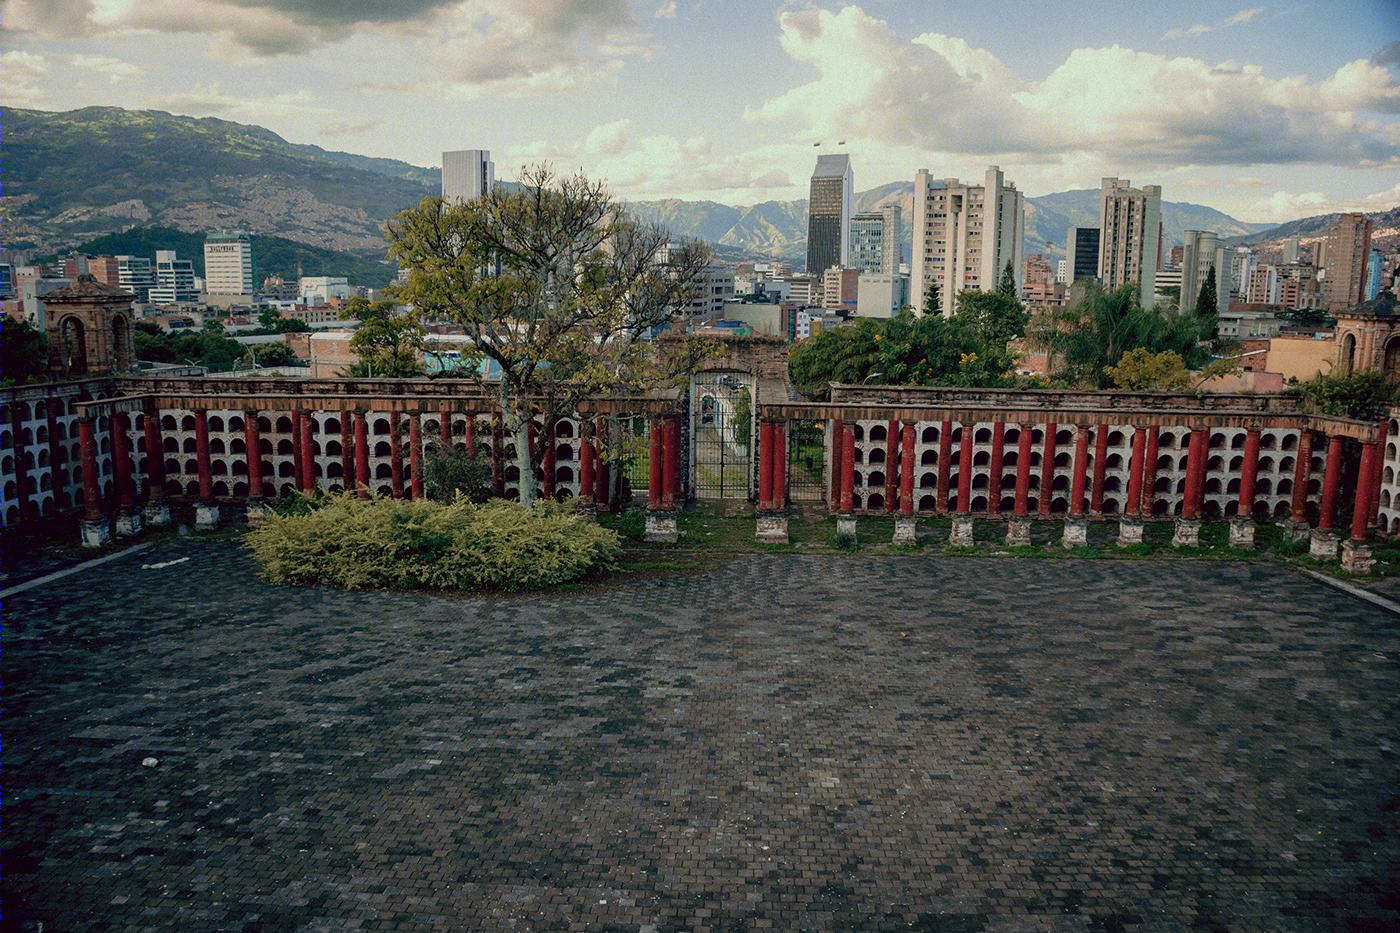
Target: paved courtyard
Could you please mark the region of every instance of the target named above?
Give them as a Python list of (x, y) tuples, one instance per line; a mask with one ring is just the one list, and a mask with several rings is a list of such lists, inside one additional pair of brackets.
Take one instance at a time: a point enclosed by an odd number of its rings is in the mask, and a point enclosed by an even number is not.
[(708, 576), (667, 579), (604, 595), (490, 600), (267, 587), (234, 542), (184, 540), (119, 559), (3, 601), (4, 925), (56, 931), (121, 931), (874, 930), (971, 931), (1382, 930), (1400, 925), (1400, 618), (1289, 570), (1236, 564), (767, 555), (739, 556)]

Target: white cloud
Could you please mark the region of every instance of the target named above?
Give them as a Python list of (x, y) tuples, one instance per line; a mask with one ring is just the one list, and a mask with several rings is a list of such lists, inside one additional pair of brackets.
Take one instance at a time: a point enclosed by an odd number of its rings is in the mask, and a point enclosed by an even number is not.
[(1369, 212), (1389, 211), (1400, 205), (1400, 182), (1387, 190), (1373, 195), (1353, 198), (1329, 198), (1321, 192), (1308, 192), (1297, 195), (1281, 190), (1261, 201), (1259, 215), (1249, 219), (1259, 222), (1284, 222), (1301, 217), (1354, 211)]
[(1400, 85), (1386, 68), (1361, 60), (1345, 66), (1319, 84), (1300, 76), (1271, 79), (1257, 66), (1231, 62), (1215, 68), (1193, 58), (1170, 58), (1119, 47), (1076, 50), (1041, 83), (1027, 83), (990, 53), (937, 33), (906, 40), (856, 7), (839, 12), (801, 11), (781, 16), (781, 45), (791, 58), (816, 69), (817, 79), (745, 111), (747, 121), (787, 126), (793, 138), (849, 138), (889, 146), (911, 146), (937, 154), (1026, 163), (1061, 163), (1087, 156), (1107, 172), (1118, 163), (1152, 168), (1184, 165), (1322, 163), (1374, 167), (1400, 167), (1400, 125), (1362, 116), (1400, 113)]
[(653, 16), (658, 19), (669, 19), (674, 20), (677, 16), (677, 7), (675, 2), (673, 0), (660, 6), (655, 10)]
[(0, 95), (8, 107), (30, 108), (41, 107), (45, 101), (45, 96), (36, 85), (46, 77), (51, 67), (44, 57), (24, 51), (6, 51), (0, 58)]
[(75, 54), (69, 57), (69, 62), (75, 67), (85, 71), (108, 75), (113, 83), (141, 72), (141, 68), (137, 65), (107, 56)]
[(1197, 24), (1185, 28), (1177, 27), (1170, 29), (1163, 35), (1163, 39), (1175, 39), (1189, 36), (1193, 37), (1214, 31), (1218, 28), (1224, 28), (1248, 22), (1264, 11), (1264, 6), (1241, 10), (1225, 19), (1218, 25)]
[(195, 117), (222, 115), (236, 116), (243, 121), (256, 123), (280, 121), (290, 116), (327, 118), (340, 115), (337, 111), (317, 105), (315, 97), (306, 89), (268, 97), (258, 98), (228, 93), (221, 82), (197, 83), (189, 91), (168, 95), (151, 100), (149, 106)]

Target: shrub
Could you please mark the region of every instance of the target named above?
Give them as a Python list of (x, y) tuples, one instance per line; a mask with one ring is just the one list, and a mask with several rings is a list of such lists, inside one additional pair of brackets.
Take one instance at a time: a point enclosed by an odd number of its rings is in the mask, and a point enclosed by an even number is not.
[(469, 455), (465, 447), (435, 443), (428, 446), (423, 459), (425, 493), (429, 498), (442, 502), (452, 502), (460, 491), (473, 502), (482, 504), (494, 495), (494, 485), (489, 455), (479, 450), (475, 456)]
[(351, 589), (392, 588), (461, 589), (465, 590), (537, 588), (567, 582), (594, 570), (611, 568), (620, 550), (617, 534), (593, 524), (558, 504), (540, 502), (528, 510), (515, 503), (499, 501), (478, 505), (460, 496), (450, 504), (341, 495), (325, 497), (316, 508), (292, 514), (272, 514), (262, 527), (249, 532), (246, 543), (263, 566), (264, 577), (271, 583), (333, 586)]

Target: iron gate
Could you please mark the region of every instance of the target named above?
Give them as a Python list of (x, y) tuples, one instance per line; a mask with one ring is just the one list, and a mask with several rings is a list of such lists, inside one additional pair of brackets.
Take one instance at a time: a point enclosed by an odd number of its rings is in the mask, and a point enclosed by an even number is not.
[(698, 499), (748, 498), (750, 494), (752, 435), (752, 402), (750, 392), (737, 377), (725, 374), (696, 376), (693, 392), (694, 449), (696, 470), (695, 492)]
[(825, 423), (820, 421), (791, 420), (787, 424), (787, 495), (789, 500), (795, 502), (820, 502), (826, 500), (825, 469)]

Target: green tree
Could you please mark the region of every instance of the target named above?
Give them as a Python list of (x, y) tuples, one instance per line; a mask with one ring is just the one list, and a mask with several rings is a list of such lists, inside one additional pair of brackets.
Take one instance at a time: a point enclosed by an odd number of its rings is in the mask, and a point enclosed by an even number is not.
[(15, 386), (44, 381), (46, 377), (48, 360), (48, 344), (46, 336), (28, 323), (17, 320), (7, 315), (0, 319), (0, 385)]
[(1397, 387), (1381, 372), (1361, 372), (1345, 374), (1320, 374), (1304, 383), (1297, 389), (1314, 409), (1321, 414), (1365, 421), (1376, 421), (1397, 400)]
[(1154, 354), (1141, 346), (1125, 353), (1116, 366), (1107, 367), (1105, 372), (1117, 387), (1131, 391), (1152, 391), (1175, 390), (1187, 387), (1191, 381), (1191, 373), (1177, 352), (1169, 350)]
[(940, 288), (936, 278), (930, 282), (926, 292), (923, 310), (924, 315), (938, 315), (942, 313), (940, 297)]
[(430, 499), (446, 502), (452, 502), (459, 493), (476, 503), (484, 502), (494, 494), (494, 484), (489, 456), (480, 451), (474, 456), (468, 454), (466, 448), (437, 442), (429, 444), (425, 452), (423, 462), (425, 492)]
[(1218, 312), (1218, 295), (1216, 270), (1213, 264), (1209, 269), (1205, 280), (1202, 284), (1198, 294), (1195, 309), (1197, 315), (1212, 315)]
[(997, 291), (999, 295), (1014, 301), (1019, 301), (1019, 296), (1015, 281), (1015, 275), (1012, 263), (1009, 259), (1003, 268)]
[(580, 175), (558, 177), (547, 167), (525, 168), (518, 188), (499, 187), (473, 201), (453, 205), (432, 196), (389, 223), (390, 254), (410, 273), (398, 296), (425, 314), (459, 322), (478, 354), (499, 365), (500, 376), (493, 386), (519, 458), (521, 504), (530, 505), (536, 496), (535, 465), (548, 432), (540, 432), (534, 450), (528, 442), (528, 426), (537, 414), (547, 423), (575, 411), (582, 397), (638, 392), (680, 377), (694, 361), (694, 349), (678, 343), (670, 352), (653, 352), (652, 338), (692, 302), (709, 258), (708, 249), (694, 240), (675, 244), (664, 230), (632, 221), (602, 186)]
[(1025, 334), (1028, 322), (1028, 316), (1019, 300), (1013, 295), (1008, 295), (1001, 291), (991, 292), (965, 290), (957, 294), (955, 320), (959, 320), (970, 329), (975, 339), (987, 347), (1004, 346), (1011, 339)]
[(418, 357), (425, 345), (423, 328), (415, 311), (402, 311), (394, 300), (371, 301), (357, 297), (349, 300), (340, 316), (345, 320), (358, 319), (361, 323), (350, 339), (351, 350), (360, 358), (348, 371), (353, 377), (370, 376), (381, 378), (408, 378), (424, 374)]
[(1140, 305), (1137, 283), (1127, 283), (1109, 292), (1099, 282), (1083, 281), (1083, 297), (1075, 305), (1036, 317), (1030, 328), (1031, 345), (1047, 350), (1050, 373), (1076, 386), (1095, 389), (1111, 387), (1113, 379), (1107, 370), (1118, 366), (1125, 354), (1140, 347), (1153, 354), (1169, 350), (1176, 352), (1189, 368), (1209, 362), (1209, 352), (1201, 343), (1214, 319), (1179, 313), (1160, 305), (1147, 310)]

